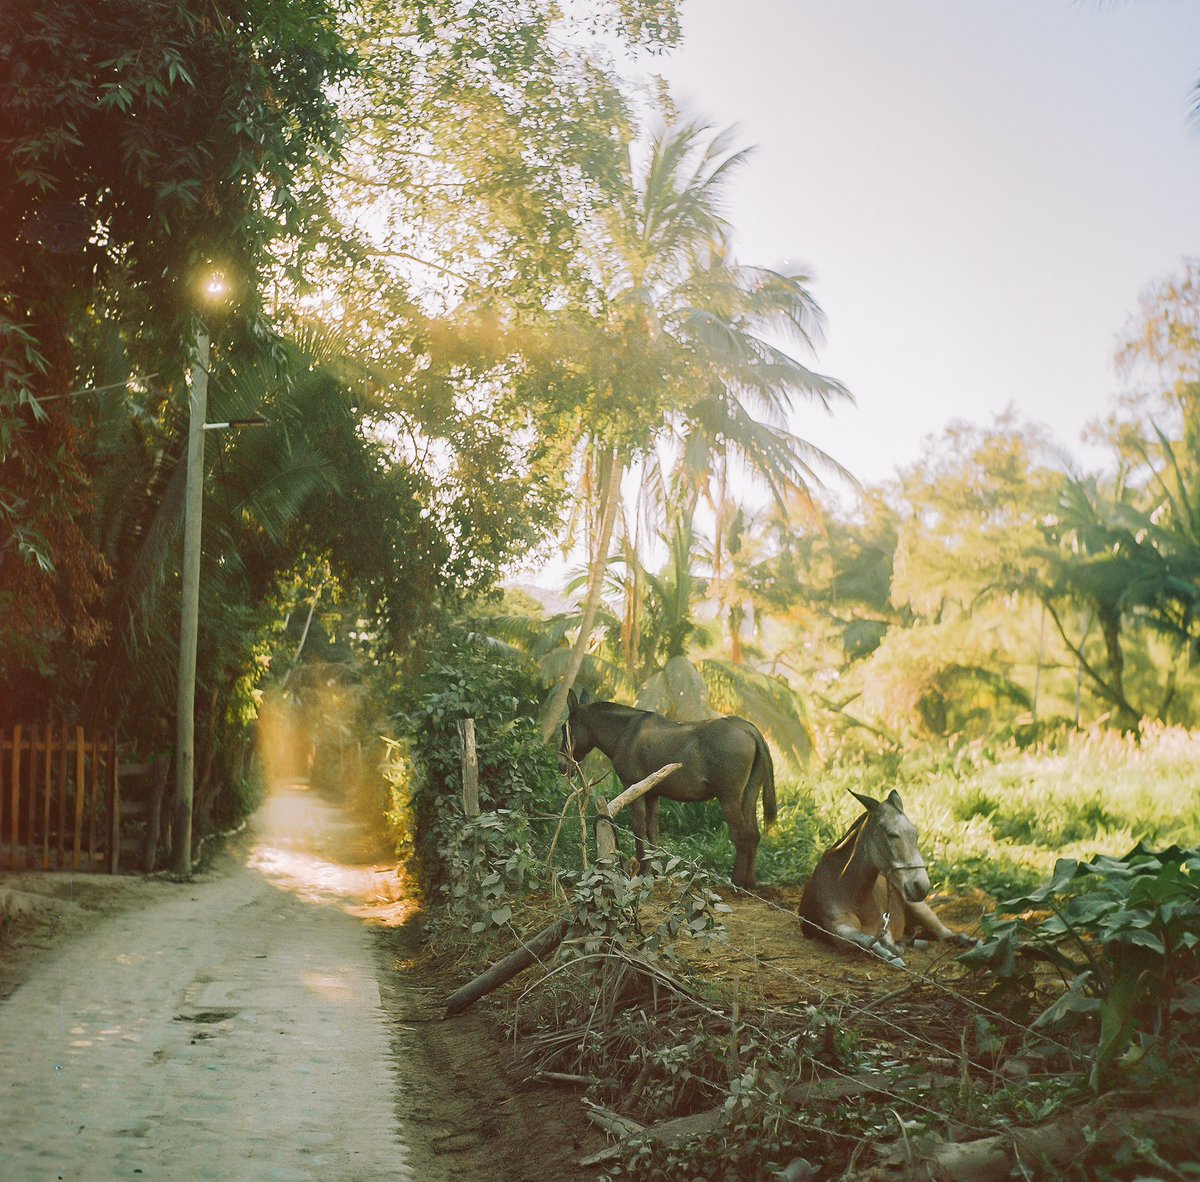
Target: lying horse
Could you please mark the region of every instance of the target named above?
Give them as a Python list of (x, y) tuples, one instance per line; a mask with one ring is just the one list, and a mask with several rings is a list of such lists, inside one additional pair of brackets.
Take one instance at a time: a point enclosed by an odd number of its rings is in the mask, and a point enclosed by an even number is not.
[(894, 789), (884, 802), (852, 792), (866, 809), (836, 844), (822, 856), (803, 892), (799, 909), (805, 935), (855, 943), (897, 966), (905, 964), (897, 949), (897, 940), (924, 932), (934, 940), (970, 947), (976, 943), (971, 937), (949, 930), (923, 901), (931, 888), (926, 865), (917, 847), (915, 827), (903, 811), (901, 799)]
[(761, 733), (750, 723), (737, 717), (722, 717), (700, 722), (680, 723), (651, 712), (611, 702), (595, 702), (584, 705), (571, 690), (560, 752), (560, 765), (568, 771), (570, 761), (580, 761), (595, 748), (607, 756), (623, 786), (628, 787), (672, 762), (684, 765), (630, 806), (638, 863), (644, 864), (646, 844), (657, 845), (659, 797), (688, 802), (718, 799), (730, 830), (736, 851), (732, 879), (736, 886), (752, 889), (756, 884), (755, 867), (760, 836), (756, 807), (761, 789), (765, 824), (769, 826), (776, 818), (773, 760)]

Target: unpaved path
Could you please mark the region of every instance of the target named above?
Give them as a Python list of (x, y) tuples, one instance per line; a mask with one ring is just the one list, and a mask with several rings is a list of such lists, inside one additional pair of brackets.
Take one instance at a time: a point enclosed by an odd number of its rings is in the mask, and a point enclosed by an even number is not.
[(277, 791), (256, 816), (247, 841), (190, 884), (153, 883), (136, 909), (123, 910), (39, 956), (0, 1010), (0, 1178), (7, 1182), (105, 1182), (109, 1179), (365, 1182), (430, 1177), (402, 1142), (397, 1122), (393, 1032), (381, 1006), (372, 932), (348, 912), (378, 890), (371, 867), (348, 868), (321, 855), (345, 836), (346, 821), (302, 788)]

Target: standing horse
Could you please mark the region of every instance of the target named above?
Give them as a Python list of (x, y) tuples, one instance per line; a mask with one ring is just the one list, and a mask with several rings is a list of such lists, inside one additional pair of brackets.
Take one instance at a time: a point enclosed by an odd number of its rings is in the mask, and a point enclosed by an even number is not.
[(896, 940), (923, 930), (935, 940), (973, 947), (975, 940), (946, 927), (923, 901), (931, 888), (926, 866), (918, 849), (916, 828), (904, 813), (900, 795), (893, 789), (885, 801), (851, 792), (867, 809), (832, 848), (823, 854), (803, 892), (799, 909), (805, 935), (855, 943), (901, 968), (905, 964), (898, 951)]
[(722, 717), (700, 722), (680, 723), (651, 712), (611, 702), (595, 702), (584, 705), (571, 690), (559, 759), (566, 771), (567, 760), (580, 761), (594, 748), (607, 756), (623, 786), (628, 787), (673, 761), (683, 765), (630, 807), (638, 862), (644, 864), (646, 844), (657, 845), (659, 797), (692, 803), (717, 798), (731, 832), (736, 852), (732, 880), (738, 887), (753, 888), (760, 833), (757, 818), (757, 805), (761, 788), (765, 826), (777, 819), (773, 764), (768, 747), (757, 727), (738, 717)]

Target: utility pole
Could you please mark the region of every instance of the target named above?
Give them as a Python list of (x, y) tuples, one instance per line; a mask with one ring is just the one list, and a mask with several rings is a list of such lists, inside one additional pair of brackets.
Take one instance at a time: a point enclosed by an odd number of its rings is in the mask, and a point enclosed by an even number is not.
[(174, 838), (174, 869), (180, 877), (190, 878), (195, 755), (194, 712), (198, 626), (205, 429), (209, 360), (209, 336), (202, 324), (196, 331), (196, 360), (191, 377), (185, 499), (183, 575), (177, 699), (176, 784)]

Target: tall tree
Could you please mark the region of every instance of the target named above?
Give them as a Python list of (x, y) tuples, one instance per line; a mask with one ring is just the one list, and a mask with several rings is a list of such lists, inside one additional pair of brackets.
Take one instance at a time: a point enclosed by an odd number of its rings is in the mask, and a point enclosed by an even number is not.
[(811, 371), (774, 341), (776, 334), (810, 347), (821, 320), (803, 274), (740, 266), (732, 256), (723, 205), (728, 180), (747, 155), (731, 149), (728, 135), (713, 135), (701, 124), (668, 127), (652, 139), (644, 167), (628, 166), (604, 222), (605, 235), (596, 261), (597, 305), (564, 319), (557, 338), (585, 342), (572, 353), (584, 376), (584, 391), (577, 404), (578, 421), (600, 479), (589, 544), (589, 581), (580, 626), (567, 668), (549, 698), (542, 721), (543, 734), (552, 733), (591, 640), (627, 465), (633, 456), (650, 456), (659, 440), (707, 425), (721, 459), (734, 451), (778, 488), (802, 486), (811, 462), (828, 460), (778, 424), (758, 422), (747, 410), (745, 399), (754, 399), (781, 418), (801, 395), (825, 402), (849, 396), (840, 383)]

